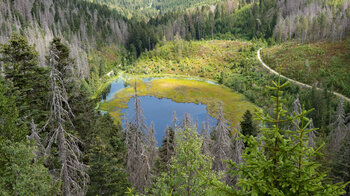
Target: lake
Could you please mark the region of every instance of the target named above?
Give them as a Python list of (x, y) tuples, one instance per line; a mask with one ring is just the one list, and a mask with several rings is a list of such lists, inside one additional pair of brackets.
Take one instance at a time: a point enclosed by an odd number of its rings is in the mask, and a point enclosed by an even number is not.
[(221, 106), (224, 111), (224, 115), (227, 120), (227, 123), (233, 126), (240, 122), (242, 115), (247, 109), (254, 110), (254, 105), (247, 101), (245, 97), (238, 93), (234, 92), (228, 88), (217, 84), (211, 81), (207, 81), (202, 79), (173, 77), (156, 77), (134, 76), (120, 77), (113, 81), (106, 89), (100, 105), (100, 110), (107, 112), (114, 118), (116, 122), (122, 122), (122, 126), (125, 126), (124, 118), (126, 113), (128, 121), (135, 120), (135, 108), (134, 104), (135, 98), (135, 86), (140, 100), (147, 126), (154, 122), (155, 128), (155, 135), (159, 146), (165, 134), (165, 130), (167, 126), (173, 126), (172, 117), (174, 110), (180, 123), (182, 121), (184, 114), (189, 113), (195, 123), (198, 122), (198, 130), (201, 129), (202, 122), (205, 122), (208, 117), (210, 127), (214, 127), (217, 122), (216, 117)]

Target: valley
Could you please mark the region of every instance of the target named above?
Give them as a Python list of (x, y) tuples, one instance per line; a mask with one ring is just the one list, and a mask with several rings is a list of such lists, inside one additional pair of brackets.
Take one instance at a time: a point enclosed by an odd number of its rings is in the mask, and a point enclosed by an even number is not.
[(350, 195), (350, 121), (350, 0), (0, 0), (0, 195), (62, 195), (67, 196), (126, 195), (131, 196), (154, 195), (220, 196), (229, 195)]

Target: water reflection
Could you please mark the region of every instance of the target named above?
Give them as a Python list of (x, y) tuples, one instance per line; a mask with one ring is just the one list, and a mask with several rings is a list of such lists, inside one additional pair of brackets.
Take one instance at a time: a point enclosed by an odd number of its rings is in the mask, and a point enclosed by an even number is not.
[[(166, 127), (173, 125), (172, 119), (173, 111), (175, 111), (178, 119), (178, 124), (183, 121), (183, 118), (186, 113), (190, 114), (194, 122), (198, 122), (199, 127), (198, 131), (200, 130), (202, 122), (205, 122), (208, 115), (208, 120), (210, 127), (214, 127), (218, 121), (216, 119), (209, 116), (207, 110), (207, 106), (202, 104), (186, 103), (178, 103), (166, 98), (159, 99), (155, 97), (149, 96), (142, 96), (144, 97), (139, 97), (143, 111), (146, 121), (147, 125), (150, 126), (152, 121), (154, 122), (155, 126), (155, 136), (159, 146), (165, 134)], [(127, 115), (127, 120), (134, 120), (136, 116), (135, 113), (135, 107), (134, 103), (136, 98), (131, 98), (128, 104), (128, 108), (123, 110), (122, 109), (122, 113)], [(123, 115), (122, 125), (125, 126), (124, 116)]]

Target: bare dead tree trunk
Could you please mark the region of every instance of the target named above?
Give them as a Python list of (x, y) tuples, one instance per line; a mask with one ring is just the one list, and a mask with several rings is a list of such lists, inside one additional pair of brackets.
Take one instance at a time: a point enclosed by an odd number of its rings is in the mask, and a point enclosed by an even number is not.
[[(301, 114), (302, 110), (301, 105), (299, 98), (299, 95), (297, 95), (297, 96), (293, 103), (293, 112), (296, 114), (294, 115), (298, 115)], [(294, 124), (292, 129), (294, 130), (294, 131), (298, 129), (297, 125), (296, 127)], [(294, 123), (299, 126), (299, 124), (298, 120), (294, 120)]]
[(152, 182), (152, 177), (151, 172), (156, 156), (155, 148), (156, 142), (154, 136), (154, 126), (152, 130), (148, 130), (143, 113), (140, 100), (137, 95), (137, 84), (135, 80), (135, 87), (134, 85), (135, 95), (135, 109), (136, 115), (135, 124), (129, 123), (129, 126), (126, 126), (126, 130), (125, 130), (127, 138), (126, 139), (127, 153), (126, 166), (126, 170), (129, 175), (129, 180), (132, 185), (140, 192), (144, 192), (145, 188), (150, 186)]
[(345, 120), (344, 101), (345, 100), (341, 99), (337, 109), (337, 113), (335, 117), (335, 122), (332, 124), (331, 125), (332, 129), (330, 133), (330, 153), (335, 152), (339, 150), (344, 138), (345, 138), (346, 134), (346, 130), (347, 128), (345, 124)]
[[(227, 164), (223, 161), (231, 159), (233, 153), (232, 150), (233, 149), (232, 144), (232, 140), (230, 136), (230, 130), (227, 125), (227, 121), (225, 120), (224, 115), (223, 107), (221, 104), (220, 106), (218, 118), (218, 122), (216, 127), (214, 137), (215, 135), (215, 140), (213, 144), (213, 151), (212, 153), (215, 157), (213, 162), (213, 166), (216, 171), (225, 171), (227, 168)], [(226, 179), (226, 181), (230, 181), (230, 179), (228, 175)]]
[[(315, 131), (310, 131), (308, 134), (309, 141), (308, 146), (309, 147), (315, 147), (316, 141), (315, 141), (317, 136), (316, 135), (317, 132)], [(311, 129), (314, 129), (315, 128), (313, 122), (312, 118), (309, 120), (311, 121), (309, 125), (310, 130)]]
[(211, 153), (210, 148), (212, 144), (212, 141), (209, 135), (209, 127), (207, 125), (208, 123), (203, 122), (202, 124), (201, 137), (203, 138), (202, 151), (203, 154), (211, 156)]
[(191, 114), (185, 113), (183, 120), (183, 127), (184, 129), (188, 128), (192, 129), (196, 129), (196, 125), (192, 123), (194, 122), (193, 121), (190, 115)]
[(177, 122), (178, 120), (176, 116), (176, 111), (173, 111), (173, 116), (172, 123), (173, 121), (173, 126), (174, 132), (176, 130), (177, 126)]
[(58, 147), (58, 151), (60, 162), (60, 178), (62, 181), (62, 191), (63, 195), (85, 195), (87, 190), (87, 184), (89, 180), (89, 177), (86, 172), (86, 167), (80, 160), (82, 153), (79, 148), (79, 144), (82, 144), (78, 138), (68, 132), (65, 127), (67, 123), (71, 123), (71, 117), (74, 117), (67, 99), (67, 94), (64, 85), (62, 73), (57, 69), (58, 65), (58, 56), (56, 55), (58, 51), (53, 45), (50, 49), (49, 58), (49, 65), (51, 69), (50, 75), (51, 85), (51, 94), (52, 92), (50, 115), (47, 124), (50, 124), (50, 129), (48, 135), (47, 143), (45, 151), (47, 157), (53, 156), (51, 154), (52, 144), (56, 143)]
[(35, 153), (36, 154), (35, 161), (37, 161), (41, 156), (42, 158), (42, 154), (44, 151), (44, 147), (41, 142), (41, 139), (39, 135), (40, 133), (37, 128), (37, 125), (35, 124), (33, 118), (30, 124), (31, 126), (31, 135), (27, 136), (28, 141), (29, 140), (33, 140), (35, 143), (37, 147), (37, 149)]
[(153, 168), (155, 163), (156, 158), (158, 157), (157, 148), (157, 142), (155, 138), (155, 131), (154, 124), (152, 121), (151, 126), (146, 136), (146, 142), (149, 160), (151, 168)]

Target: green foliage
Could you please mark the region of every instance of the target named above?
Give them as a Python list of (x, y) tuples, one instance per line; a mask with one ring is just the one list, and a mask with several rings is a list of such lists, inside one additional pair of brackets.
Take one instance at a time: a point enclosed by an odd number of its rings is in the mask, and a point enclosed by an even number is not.
[(5, 80), (0, 75), (0, 139), (7, 139), (11, 141), (17, 142), (25, 140), (26, 133), (28, 132), (25, 125), (20, 125), (19, 114), (17, 110), (15, 100), (15, 96), (12, 95), (9, 89), (6, 85), (7, 84)]
[(101, 49), (92, 51), (89, 55), (88, 59), (89, 59), (90, 72), (88, 80), (86, 82), (86, 88), (89, 92), (88, 94), (94, 98), (101, 95), (102, 91), (100, 90), (104, 88), (104, 84), (108, 82), (110, 78), (111, 78), (116, 74), (118, 70), (122, 69), (124, 64), (128, 64), (127, 59), (127, 51), (122, 47), (108, 46), (110, 47), (102, 47)]
[[(122, 195), (126, 190), (129, 185), (127, 182), (127, 176), (123, 168), (123, 161), (124, 155), (122, 150), (112, 145), (117, 143), (117, 145), (123, 146), (123, 144), (115, 140), (121, 140), (118, 138), (114, 138), (109, 141), (107, 139), (96, 136), (94, 139), (93, 143), (90, 144), (90, 148), (87, 155), (89, 160), (88, 165), (90, 166), (90, 170), (88, 173), (90, 177), (90, 184), (87, 195)], [(121, 153), (122, 157), (117, 156)], [(108, 144), (107, 142), (103, 140), (107, 140)]]
[[(187, 41), (180, 39), (174, 41), (170, 41), (163, 45), (157, 45), (155, 49), (145, 53), (136, 60), (133, 66), (128, 69), (129, 72), (133, 72), (146, 74), (155, 73), (167, 73), (197, 76), (213, 79), (220, 80), (225, 83), (228, 73), (238, 73), (242, 72), (244, 66), (249, 67), (251, 62), (246, 62), (248, 57), (255, 56), (255, 52), (247, 50), (254, 44), (247, 42), (214, 40), (210, 41)], [(239, 62), (245, 62), (243, 66), (235, 66)], [(239, 51), (240, 47), (245, 50)]]
[(221, 177), (214, 171), (212, 171), (212, 158), (202, 154), (201, 149), (203, 141), (198, 135), (196, 131), (186, 127), (184, 130), (177, 130), (175, 134), (176, 141), (175, 154), (176, 154), (170, 161), (168, 172), (163, 172), (157, 180), (155, 187), (152, 191), (154, 194), (161, 195), (213, 195), (218, 192), (216, 190), (209, 186), (208, 182), (202, 179), (201, 175), (216, 179)]
[(54, 182), (51, 176), (48, 172), (47, 167), (46, 169), (41, 161), (34, 161), (36, 155), (33, 153), (37, 150), (30, 142), (13, 142), (9, 140), (0, 140), (1, 144), (0, 145), (0, 188), (2, 196), (3, 195), (54, 195), (58, 193), (58, 184)]
[[(75, 120), (77, 127), (76, 127), (87, 145), (85, 159), (90, 168), (88, 172), (90, 179), (90, 183), (87, 195), (122, 195), (126, 190), (129, 185), (124, 166), (126, 149), (124, 142), (125, 137), (120, 126), (116, 126), (109, 114), (102, 115), (94, 113), (92, 110), (93, 105), (89, 105), (87, 112), (80, 109), (79, 118)], [(78, 105), (81, 109), (83, 103), (84, 101)]]
[(173, 11), (185, 10), (208, 5), (213, 5), (221, 0), (180, 0), (182, 1), (176, 0), (159, 0), (155, 1), (149, 0), (125, 0), (121, 1), (117, 0), (90, 0), (91, 2), (103, 4), (107, 5), (112, 8), (116, 10), (129, 19), (133, 18), (135, 20), (140, 21), (149, 18), (157, 16), (159, 14), (163, 14), (168, 12)]
[(301, 82), (311, 85), (318, 84), (316, 85), (333, 90), (350, 97), (350, 56), (348, 55), (350, 52), (350, 39), (348, 38), (337, 42), (325, 41), (321, 41), (308, 44), (298, 44), (294, 42), (290, 42), (279, 45), (263, 50), (263, 61), (273, 68), (280, 66), (282, 66), (281, 74)]
[(163, 139), (161, 147), (159, 149), (159, 159), (156, 161), (155, 166), (158, 174), (159, 173), (160, 173), (168, 171), (168, 165), (171, 159), (175, 154), (175, 148), (174, 150), (175, 144), (175, 133), (173, 129), (174, 128), (168, 127), (166, 131), (167, 136)]
[[(310, 120), (306, 116), (310, 111), (302, 110), (301, 114), (287, 116), (287, 111), (283, 109), (283, 103), (285, 100), (281, 97), (282, 93), (282, 89), (286, 87), (288, 83), (280, 84), (280, 79), (272, 87), (267, 87), (273, 90), (276, 94), (270, 98), (275, 102), (273, 117), (262, 111), (258, 111), (256, 115), (262, 126), (260, 131), (261, 135), (259, 138), (251, 136), (241, 136), (248, 145), (245, 149), (243, 155), (244, 162), (240, 164), (230, 162), (231, 168), (230, 172), (234, 175), (238, 177), (238, 183), (235, 185), (241, 189), (230, 188), (225, 190), (236, 193), (254, 195), (339, 195), (344, 193), (345, 184), (328, 184), (324, 182), (327, 176), (326, 174), (319, 171), (320, 164), (314, 161), (314, 157), (319, 154), (319, 149), (314, 149), (308, 146), (308, 138), (307, 134), (316, 129), (309, 129)], [(290, 131), (282, 128), (285, 123), (293, 124), (297, 127), (297, 131)]]
[(248, 136), (252, 135), (253, 136), (257, 136), (257, 129), (254, 124), (253, 121), (253, 117), (250, 111), (248, 110), (244, 113), (243, 118), (243, 119), (240, 123), (241, 128), (243, 136)]
[(21, 124), (15, 102), (15, 98), (4, 84), (4, 79), (0, 76), (0, 190), (2, 195), (45, 195), (58, 193), (58, 186), (54, 182), (52, 178), (49, 174), (47, 168), (45, 168), (41, 160), (37, 161), (35, 153), (37, 150), (32, 143), (28, 142), (25, 136), (28, 131), (25, 125)]
[(28, 123), (33, 118), (37, 123), (43, 121), (46, 114), (45, 110), (48, 88), (47, 84), (48, 78), (48, 74), (47, 69), (38, 66), (38, 55), (33, 46), (30, 46), (24, 37), (16, 33), (13, 33), (8, 43), (0, 46), (0, 52), (2, 55), (1, 61), (3, 62), (5, 71), (5, 78), (12, 84), (11, 93), (16, 95), (16, 103), (23, 119)]
[[(336, 182), (350, 182), (350, 164), (349, 166), (350, 160), (350, 134), (348, 133), (346, 138), (345, 138), (343, 143), (339, 151), (335, 153), (335, 155), (336, 159), (332, 162), (331, 163), (331, 175), (335, 181)], [(346, 189), (347, 193), (350, 193), (350, 186), (349, 183)]]

